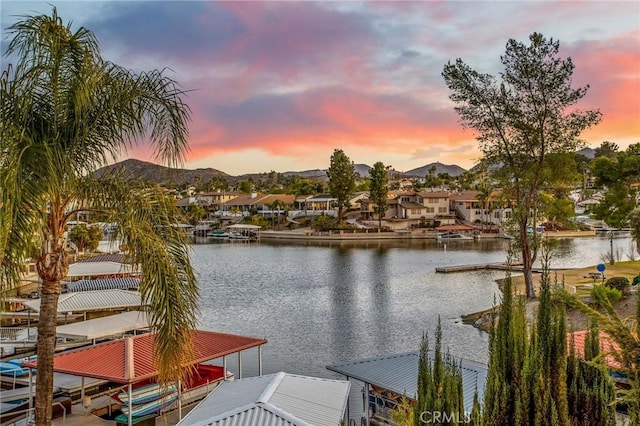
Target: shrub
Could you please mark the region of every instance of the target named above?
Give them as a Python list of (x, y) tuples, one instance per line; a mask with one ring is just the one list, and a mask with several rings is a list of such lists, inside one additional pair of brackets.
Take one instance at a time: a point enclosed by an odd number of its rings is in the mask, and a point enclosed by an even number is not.
[[(615, 288), (606, 287), (606, 286), (601, 289), (604, 291), (606, 297), (612, 304), (618, 301), (622, 298), (622, 294), (620, 290), (619, 290)], [(591, 299), (594, 300), (597, 298), (593, 294), (593, 292), (599, 287), (594, 287), (591, 292)]]
[(630, 283), (627, 277), (613, 277), (606, 280), (605, 286), (611, 289), (616, 289), (621, 292), (622, 296), (628, 296), (630, 289)]
[(336, 226), (336, 224), (335, 220), (328, 216), (320, 216), (315, 219), (313, 226), (314, 228), (315, 229), (319, 231), (326, 231), (332, 229)]

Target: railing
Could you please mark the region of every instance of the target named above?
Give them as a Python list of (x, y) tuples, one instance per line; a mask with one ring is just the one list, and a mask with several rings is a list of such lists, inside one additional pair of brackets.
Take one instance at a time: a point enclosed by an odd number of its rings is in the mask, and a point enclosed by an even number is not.
[[(18, 415), (16, 417), (1, 423), (0, 425), (3, 426), (17, 425), (18, 423), (22, 424), (22, 421), (25, 420), (27, 425), (31, 425), (35, 424), (35, 407), (27, 409), (9, 413), (5, 413), (8, 416)], [(59, 405), (63, 411), (63, 425), (66, 424), (66, 407), (60, 402), (54, 402), (53, 406)]]

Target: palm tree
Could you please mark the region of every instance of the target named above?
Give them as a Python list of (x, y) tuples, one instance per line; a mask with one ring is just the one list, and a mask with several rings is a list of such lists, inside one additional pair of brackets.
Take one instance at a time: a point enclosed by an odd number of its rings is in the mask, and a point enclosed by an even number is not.
[(73, 32), (70, 24), (65, 25), (54, 7), (51, 15), (27, 16), (7, 29), (11, 37), (6, 54), (16, 58), (16, 65), (3, 70), (0, 82), (0, 257), (2, 264), (0, 283), (4, 289), (20, 282), (22, 264), (35, 238), (41, 249), (36, 264), (41, 283), (41, 308), (38, 325), (35, 420), (38, 425), (51, 425), (53, 381), (53, 357), (56, 339), (56, 315), (61, 279), (67, 275), (68, 261), (65, 251), (65, 225), (79, 211), (97, 211), (118, 224), (118, 235), (133, 260), (144, 272), (141, 288), (142, 298), (148, 305), (152, 330), (157, 332), (155, 354), (161, 382), (182, 379), (181, 362), (192, 353), (190, 334), (196, 324), (198, 292), (184, 236), (172, 225), (178, 222), (175, 203), (163, 196), (159, 188), (126, 182), (116, 174), (95, 178), (93, 171), (119, 157), (144, 137), (154, 147), (157, 158), (170, 165), (179, 165), (187, 148), (189, 108), (181, 99), (183, 93), (175, 82), (158, 70), (137, 74), (102, 59), (94, 33), (82, 27)]

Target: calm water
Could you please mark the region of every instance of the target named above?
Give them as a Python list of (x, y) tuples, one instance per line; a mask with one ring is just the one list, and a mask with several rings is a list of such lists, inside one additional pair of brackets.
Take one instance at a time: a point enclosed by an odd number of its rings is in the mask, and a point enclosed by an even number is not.
[[(505, 273), (484, 271), (438, 275), (434, 268), (441, 266), (505, 261), (507, 240), (449, 242), (446, 246), (431, 240), (411, 243), (321, 244), (299, 244), (262, 242), (258, 244), (234, 243), (198, 244), (193, 245), (192, 260), (201, 289), (201, 328), (265, 338), (270, 342), (263, 347), (263, 373), (282, 371), (297, 374), (334, 377), (324, 366), (356, 359), (413, 350), (417, 350), (423, 330), (433, 333), (440, 315), (443, 331), (443, 341), (454, 354), (482, 362), (487, 361), (487, 335), (460, 321), (460, 315), (491, 307), (498, 292), (495, 280)], [(562, 239), (551, 267), (580, 267), (602, 263), (603, 255), (610, 251), (610, 242), (607, 238)], [(243, 371), (245, 376), (257, 375), (257, 350), (243, 352)], [(629, 251), (630, 239), (614, 239), (614, 250), (624, 261)], [(228, 367), (235, 370), (235, 357), (230, 357)]]

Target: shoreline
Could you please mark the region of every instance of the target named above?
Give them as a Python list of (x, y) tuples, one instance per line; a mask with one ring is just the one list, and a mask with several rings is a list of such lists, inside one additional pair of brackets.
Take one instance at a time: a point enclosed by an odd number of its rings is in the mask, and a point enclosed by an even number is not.
[[(554, 275), (553, 279), (567, 280), (565, 286), (570, 292), (587, 297), (589, 289), (598, 284), (589, 274), (596, 270), (595, 265), (587, 267), (564, 269), (553, 269), (549, 271)], [(493, 307), (461, 315), (462, 322), (466, 325), (470, 325), (484, 332), (488, 332), (491, 325), (491, 314), (495, 309), (499, 312), (500, 304)], [(630, 283), (638, 273), (639, 261), (618, 262), (614, 265), (607, 265), (607, 276), (622, 276), (628, 278)], [(617, 312), (624, 318), (632, 316), (638, 303), (637, 294), (640, 289), (631, 287), (630, 293), (627, 297), (619, 300), (613, 304)], [(588, 323), (585, 316), (578, 311), (567, 309), (567, 323), (571, 328), (584, 329)], [(519, 297), (524, 297), (524, 279), (522, 275), (512, 276), (515, 295)], [(530, 321), (534, 319), (535, 309), (538, 303), (538, 298), (526, 299), (527, 315)], [(540, 271), (535, 271), (534, 280), (539, 287)], [(501, 283), (504, 279), (496, 280), (501, 291), (502, 289)]]
[[(437, 231), (433, 230), (411, 230), (387, 232), (379, 232), (375, 229), (370, 232), (358, 232), (354, 230), (326, 231), (314, 231), (309, 228), (304, 228), (299, 230), (283, 231), (273, 231), (269, 230), (260, 232), (260, 239), (273, 240), (291, 240), (314, 241), (363, 241), (386, 240), (423, 240), (427, 239), (436, 240)], [(545, 235), (546, 238), (568, 238), (591, 237), (596, 235), (596, 231), (548, 231)], [(476, 235), (476, 239), (504, 239), (501, 234), (493, 233), (481, 233)]]

